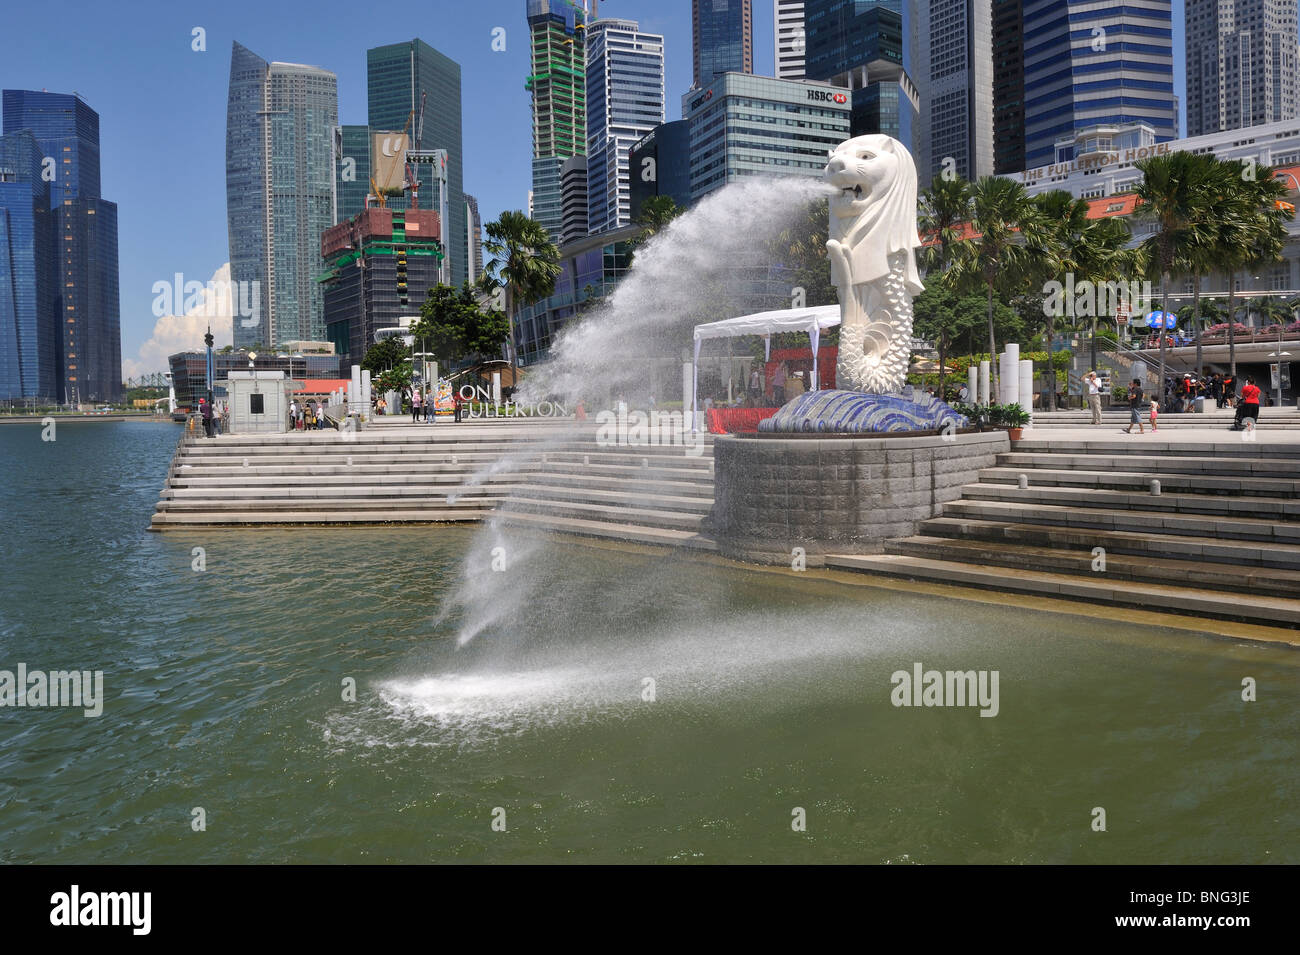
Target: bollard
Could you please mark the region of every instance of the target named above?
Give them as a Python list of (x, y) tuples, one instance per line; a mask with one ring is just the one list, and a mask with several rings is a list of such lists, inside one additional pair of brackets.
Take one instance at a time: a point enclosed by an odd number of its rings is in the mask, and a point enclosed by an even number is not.
[(1152, 479), (1150, 483), (1150, 493), (1153, 495), (1161, 495), (1161, 485), (1159, 479)]
[(246, 456), (243, 460), (243, 467), (248, 469), (249, 465), (249, 460)]
[(1018, 483), (1019, 489), (1028, 489), (1028, 478), (1026, 474), (1022, 473), (1018, 475)]

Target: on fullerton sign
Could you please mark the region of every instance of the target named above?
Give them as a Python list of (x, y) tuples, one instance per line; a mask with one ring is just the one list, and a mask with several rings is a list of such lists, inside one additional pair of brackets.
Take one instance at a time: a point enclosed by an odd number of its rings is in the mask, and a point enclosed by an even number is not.
[(1184, 150), (1168, 142), (1110, 152), (1091, 153), (1069, 162), (1059, 163), (1024, 171), (1022, 175), (1022, 182), (1032, 182), (1042, 178), (1063, 175), (1076, 171), (1098, 168), (1122, 162), (1133, 162)]

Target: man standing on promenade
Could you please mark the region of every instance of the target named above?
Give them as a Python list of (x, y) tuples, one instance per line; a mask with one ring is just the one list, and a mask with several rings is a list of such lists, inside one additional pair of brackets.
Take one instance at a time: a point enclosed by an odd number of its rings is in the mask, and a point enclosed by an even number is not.
[(205, 399), (200, 399), (200, 411), (204, 426), (205, 438), (213, 438), (213, 420), (212, 405)]
[(1128, 399), (1130, 410), (1130, 424), (1128, 428), (1124, 429), (1124, 433), (1131, 433), (1131, 429), (1134, 424), (1138, 425), (1140, 434), (1145, 434), (1142, 416), (1142, 408), (1144, 397), (1140, 379), (1134, 378), (1128, 390)]
[(1087, 374), (1088, 394), (1088, 403), (1091, 413), (1091, 425), (1102, 425), (1101, 406), (1101, 392), (1102, 384), (1095, 370)]

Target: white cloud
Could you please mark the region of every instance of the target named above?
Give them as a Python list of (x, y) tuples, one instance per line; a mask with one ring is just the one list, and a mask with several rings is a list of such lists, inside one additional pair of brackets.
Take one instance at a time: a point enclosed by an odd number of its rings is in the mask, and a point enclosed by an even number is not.
[(217, 269), (203, 291), (201, 301), (183, 315), (166, 314), (157, 319), (152, 335), (140, 348), (136, 358), (124, 358), (122, 364), (123, 379), (170, 369), (167, 357), (178, 352), (200, 350), (205, 347), (203, 339), (210, 322), (217, 349), (233, 343), (233, 306), (230, 294), (221, 294), (220, 290), (229, 289), (230, 267), (228, 262)]

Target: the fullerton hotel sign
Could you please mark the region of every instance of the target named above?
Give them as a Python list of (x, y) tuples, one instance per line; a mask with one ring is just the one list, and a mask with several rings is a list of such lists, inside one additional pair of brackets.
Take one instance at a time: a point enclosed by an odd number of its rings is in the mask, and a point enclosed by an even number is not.
[(1123, 162), (1130, 163), (1182, 150), (1174, 148), (1173, 143), (1166, 142), (1148, 146), (1131, 148), (1115, 151), (1090, 153), (1068, 162), (1058, 163), (1023, 171), (1022, 182), (1032, 183), (1041, 179), (1065, 175), (1078, 171), (1097, 169)]

